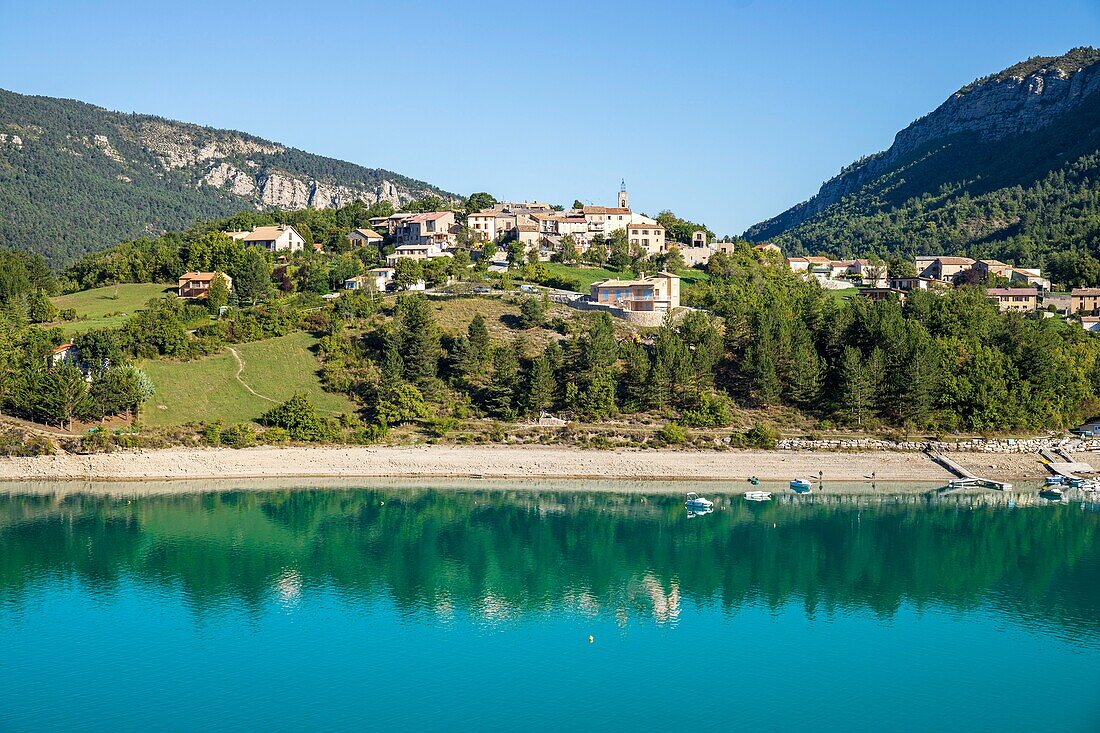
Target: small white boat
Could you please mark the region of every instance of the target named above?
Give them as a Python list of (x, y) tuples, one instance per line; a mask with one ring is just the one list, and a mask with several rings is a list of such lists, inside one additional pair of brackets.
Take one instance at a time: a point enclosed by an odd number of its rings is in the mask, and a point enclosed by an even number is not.
[(713, 502), (694, 493), (688, 493), (685, 503), (685, 507), (691, 511), (697, 512), (704, 512), (713, 510), (714, 506)]
[(1062, 486), (1065, 482), (1065, 477), (1058, 475), (1053, 476), (1049, 476), (1045, 478), (1044, 483), (1045, 486)]
[(763, 491), (749, 491), (744, 494), (744, 498), (749, 501), (755, 501), (760, 502), (772, 500), (772, 496), (771, 492)]
[(812, 485), (809, 481), (802, 479), (797, 479), (790, 481), (790, 489), (798, 493), (812, 493)]

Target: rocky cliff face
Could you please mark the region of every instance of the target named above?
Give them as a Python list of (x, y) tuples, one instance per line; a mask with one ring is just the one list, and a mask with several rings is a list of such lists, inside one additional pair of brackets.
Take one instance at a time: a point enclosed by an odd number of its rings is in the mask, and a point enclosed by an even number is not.
[[(358, 200), (370, 204), (380, 201), (388, 201), (397, 207), (429, 192), (436, 193), (435, 188), (383, 171), (344, 164), (354, 170), (351, 176), (317, 176), (301, 170), (295, 170), (282, 159), (295, 152), (280, 145), (230, 131), (217, 130), (147, 117), (137, 124), (115, 123), (113, 132), (151, 155), (153, 167), (189, 176), (191, 185), (218, 188), (258, 208), (272, 207), (293, 210), (305, 208), (328, 208)], [(109, 134), (94, 136), (101, 149), (110, 149)], [(116, 162), (127, 162), (115, 156)]]
[(960, 89), (936, 109), (899, 132), (890, 148), (853, 164), (822, 186), (817, 195), (770, 220), (752, 227), (746, 235), (757, 238), (766, 238), (798, 225), (888, 172), (902, 165), (915, 154), (941, 140), (963, 133), (974, 133), (980, 141), (990, 142), (1040, 130), (1080, 105), (1087, 97), (1100, 91), (1100, 50), (1075, 49), (1062, 57), (1032, 59)]

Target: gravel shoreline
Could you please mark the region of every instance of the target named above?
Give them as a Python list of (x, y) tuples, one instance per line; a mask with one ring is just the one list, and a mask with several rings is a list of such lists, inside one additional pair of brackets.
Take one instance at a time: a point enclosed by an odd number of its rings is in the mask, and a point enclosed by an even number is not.
[[(800, 478), (840, 482), (883, 482), (948, 482), (952, 474), (920, 452), (857, 452), (763, 451), (592, 450), (534, 446), (372, 446), (368, 447), (263, 447), (244, 449), (179, 449), (124, 451), (107, 454), (0, 458), (0, 482), (81, 481), (159, 481), (284, 478), (288, 479), (421, 478), (452, 479), (584, 479), (589, 480), (726, 482), (737, 486), (753, 475), (764, 481), (780, 482)], [(956, 452), (951, 457), (979, 475), (1006, 480), (1038, 479), (1047, 473), (1034, 454), (1009, 455)]]

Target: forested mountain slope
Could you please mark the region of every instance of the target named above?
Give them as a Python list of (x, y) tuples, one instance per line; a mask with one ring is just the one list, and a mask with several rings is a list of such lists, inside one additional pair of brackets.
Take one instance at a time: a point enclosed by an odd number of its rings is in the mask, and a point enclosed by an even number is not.
[(1100, 244), (1100, 50), (1080, 47), (1059, 58), (1034, 58), (963, 87), (937, 109), (898, 133), (891, 148), (857, 162), (823, 185), (817, 196), (745, 232), (750, 240), (773, 240), (790, 253), (825, 251), (840, 256), (895, 252), (906, 254), (966, 253), (975, 257), (995, 257), (1022, 265), (1046, 264), (1063, 273), (1064, 279), (1100, 283), (1100, 264), (1094, 258)]
[(386, 170), (369, 168), (308, 153), (239, 132), (214, 129), (151, 116), (113, 112), (78, 101), (17, 94), (0, 89), (0, 245), (40, 253), (56, 265), (122, 240), (179, 229), (199, 219), (225, 216), (250, 207), (291, 209), (332, 207), (360, 199), (368, 204), (385, 199), (396, 206), (428, 194), (445, 194), (436, 187)]

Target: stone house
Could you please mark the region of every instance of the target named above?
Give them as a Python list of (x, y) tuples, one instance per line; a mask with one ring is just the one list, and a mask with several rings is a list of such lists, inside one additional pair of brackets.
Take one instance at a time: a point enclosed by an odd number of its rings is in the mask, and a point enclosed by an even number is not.
[(467, 218), (467, 226), (474, 239), (480, 241), (492, 241), (497, 242), (514, 237), (517, 229), (517, 215), (510, 213), (491, 209), (469, 214)]
[(395, 242), (398, 246), (412, 244), (420, 245), (433, 244), (442, 247), (451, 245), (454, 241), (456, 224), (454, 211), (438, 211), (415, 214), (401, 221), (396, 227), (394, 231)]
[(649, 254), (656, 254), (666, 250), (665, 228), (661, 224), (631, 223), (626, 226), (629, 244), (640, 246)]
[(927, 258), (916, 258), (917, 270), (919, 276), (953, 283), (963, 272), (971, 269), (975, 265), (975, 260), (965, 257), (944, 256), (934, 258), (921, 270), (921, 264)]
[(1074, 288), (1070, 293), (1070, 313), (1080, 315), (1100, 315), (1100, 288)]

